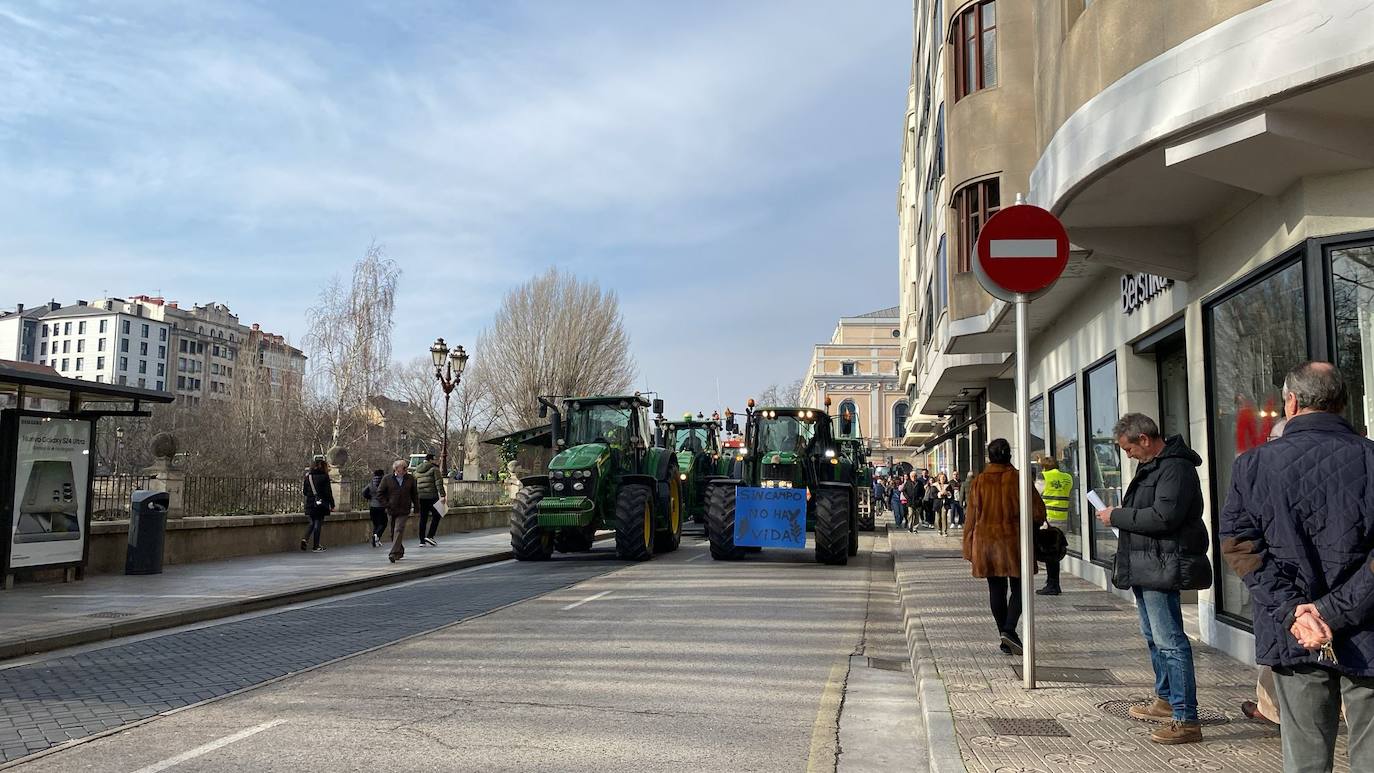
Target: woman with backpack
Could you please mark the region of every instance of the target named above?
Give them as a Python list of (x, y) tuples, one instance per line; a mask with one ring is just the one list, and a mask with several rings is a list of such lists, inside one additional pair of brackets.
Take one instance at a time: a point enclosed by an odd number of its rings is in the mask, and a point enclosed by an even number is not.
[(336, 508), (328, 472), (328, 464), (323, 456), (316, 455), (303, 481), (304, 510), (310, 523), (300, 543), (300, 550), (305, 551), (313, 548), (313, 552), (325, 552), (320, 543), (324, 519), (328, 513)]

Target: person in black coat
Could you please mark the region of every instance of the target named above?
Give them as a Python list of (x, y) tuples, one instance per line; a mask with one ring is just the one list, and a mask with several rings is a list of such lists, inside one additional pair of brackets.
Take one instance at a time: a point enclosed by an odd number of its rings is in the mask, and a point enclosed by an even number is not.
[(320, 543), (324, 518), (336, 508), (328, 472), (328, 464), (323, 456), (316, 456), (306, 474), (303, 483), (304, 510), (309, 522), (305, 535), (301, 540), (299, 548), (303, 551), (313, 548), (313, 552), (325, 552)]
[(1209, 540), (1203, 520), (1203, 499), (1197, 468), (1203, 460), (1178, 436), (1163, 438), (1154, 419), (1139, 413), (1126, 413), (1112, 430), (1120, 448), (1139, 465), (1119, 507), (1107, 507), (1097, 512), (1098, 521), (1119, 531), (1112, 584), (1133, 591), (1156, 680), (1154, 702), (1129, 709), (1134, 718), (1167, 723), (1152, 733), (1151, 740), (1163, 744), (1195, 743), (1203, 740), (1197, 713), (1196, 681), (1191, 646), (1183, 625), (1180, 591), (1205, 589), (1211, 586), (1211, 565), (1207, 555)]
[(907, 528), (912, 532), (917, 531), (918, 525), (923, 518), (925, 486), (918, 478), (917, 473), (913, 470), (901, 485), (901, 492), (907, 504)]

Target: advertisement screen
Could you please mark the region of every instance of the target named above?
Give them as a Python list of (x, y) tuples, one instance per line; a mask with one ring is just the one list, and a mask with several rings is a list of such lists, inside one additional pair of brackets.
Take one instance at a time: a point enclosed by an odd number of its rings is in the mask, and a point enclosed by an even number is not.
[(19, 421), (16, 455), (15, 499), (12, 524), (10, 566), (17, 568), (81, 562), (86, 534), (84, 530), (87, 502), (91, 423), (85, 420), (27, 416), (20, 416)]

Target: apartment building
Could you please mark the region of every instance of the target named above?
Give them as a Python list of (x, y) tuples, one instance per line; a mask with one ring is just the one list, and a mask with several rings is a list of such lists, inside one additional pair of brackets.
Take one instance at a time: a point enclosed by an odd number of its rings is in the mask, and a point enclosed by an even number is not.
[(28, 307), (20, 303), (14, 311), (0, 311), (0, 360), (36, 362), (36, 353), (38, 349), (39, 318), (50, 309), (48, 304)]
[(38, 340), (37, 363), (51, 366), (63, 376), (100, 382), (134, 386), (157, 391), (166, 391), (170, 326), (164, 322), (144, 315), (141, 308), (128, 304), (117, 305), (108, 301), (92, 305), (83, 300), (71, 306), (47, 310), (38, 320)]
[(835, 416), (846, 414), (857, 417), (862, 433), (870, 439), (874, 463), (885, 463), (889, 456), (901, 455), (901, 441), (907, 423), (908, 401), (898, 386), (897, 364), (900, 334), (897, 306), (858, 315), (840, 318), (829, 342), (815, 345), (812, 358), (801, 389), (801, 404), (822, 409), (827, 397), (831, 399), (830, 413)]
[[(970, 247), (984, 221), (1018, 194), (1062, 218), (1073, 252), (1063, 281), (1031, 305), (1031, 451), (1050, 453), (1076, 480), (1066, 569), (1106, 588), (1116, 537), (1090, 517), (1084, 496), (1090, 489), (1112, 504), (1135, 470), (1116, 448), (1110, 429), (1118, 414), (1137, 410), (1154, 416), (1167, 434), (1181, 434), (1205, 460), (1200, 469), (1212, 533), (1229, 485), (1231, 463), (1276, 416), (1283, 373), (1306, 358), (1335, 361), (1352, 389), (1348, 418), (1362, 432), (1374, 428), (1374, 102), (1374, 8), (1356, 0), (1219, 0), (1215, 2), (1102, 0), (916, 2), (917, 50), (940, 46), (948, 157), (946, 187), (932, 220), (943, 221), (950, 236), (947, 256), (903, 255), (903, 274), (946, 271), (947, 308), (916, 294), (911, 314), (939, 314), (929, 346), (904, 325), (902, 346), (915, 346), (909, 390), (914, 412), (945, 417), (942, 431), (919, 438), (918, 453), (937, 453), (973, 428), (1013, 440), (1012, 321), (1008, 306), (982, 292), (969, 270)], [(1215, 586), (1196, 595), (1203, 640), (1242, 658), (1253, 656), (1249, 594), (1213, 549)]]

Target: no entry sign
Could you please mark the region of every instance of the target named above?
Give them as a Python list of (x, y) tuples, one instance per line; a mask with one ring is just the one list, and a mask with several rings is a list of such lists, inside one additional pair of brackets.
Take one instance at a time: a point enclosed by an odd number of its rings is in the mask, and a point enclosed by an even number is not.
[(1017, 204), (998, 211), (985, 223), (978, 236), (973, 264), (975, 272), (985, 289), (996, 297), (1013, 302), (1018, 294), (1034, 295), (1048, 289), (1062, 274), (1069, 258), (1069, 239), (1063, 226), (1053, 214), (1034, 205)]

